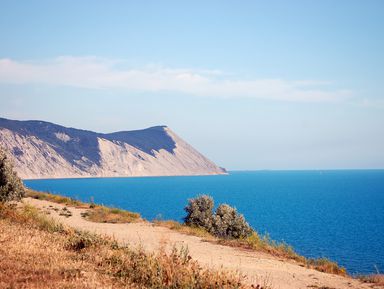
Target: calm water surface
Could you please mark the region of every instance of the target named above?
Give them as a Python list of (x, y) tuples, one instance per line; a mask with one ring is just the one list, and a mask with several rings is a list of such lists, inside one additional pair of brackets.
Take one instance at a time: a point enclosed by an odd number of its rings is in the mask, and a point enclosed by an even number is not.
[(184, 215), (183, 209), (188, 199), (200, 194), (212, 195), (216, 204), (227, 203), (237, 208), (254, 228), (261, 233), (268, 233), (273, 239), (286, 242), (291, 245), (301, 254), (308, 257), (327, 257), (346, 267), (350, 273), (373, 273), (377, 269), (384, 273), (384, 170), (354, 170), (352, 171), (270, 171), (232, 172), (226, 176), (173, 177), (117, 178), (34, 180), (25, 181), (26, 185), (33, 189), (52, 192), (87, 201), (93, 198), (95, 202), (138, 212), (148, 220), (158, 217), (180, 221)]

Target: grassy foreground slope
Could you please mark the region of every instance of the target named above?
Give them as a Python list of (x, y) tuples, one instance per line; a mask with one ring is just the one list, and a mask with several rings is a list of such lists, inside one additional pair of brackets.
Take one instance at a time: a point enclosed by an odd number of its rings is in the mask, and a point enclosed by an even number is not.
[[(225, 271), (218, 271), (202, 268), (194, 261), (190, 257), (187, 250), (173, 250), (169, 255), (163, 251), (153, 254), (148, 253), (139, 248), (130, 248), (122, 246), (111, 239), (86, 232), (78, 231), (64, 226), (38, 212), (35, 208), (27, 205), (17, 209), (1, 204), (0, 209), (0, 268), (0, 288), (250, 288), (243, 284), (243, 277), (237, 274)], [(267, 288), (256, 285), (254, 288)]]
[[(73, 268), (81, 274), (100, 274), (103, 282), (105, 277), (124, 284), (112, 283), (113, 286), (89, 285), (82, 287), (74, 287), (70, 285), (55, 285), (50, 286), (44, 284), (43, 288), (174, 288), (246, 288), (254, 284), (262, 284), (258, 288), (304, 289), (311, 288), (364, 289), (378, 288), (351, 278), (332, 274), (323, 273), (300, 266), (294, 261), (285, 260), (265, 253), (219, 245), (198, 237), (187, 235), (155, 225), (149, 222), (135, 222), (120, 224), (96, 223), (88, 220), (80, 215), (88, 209), (72, 207), (47, 201), (28, 198), (23, 200), (23, 204), (32, 204), (33, 208), (27, 205), (24, 210), (18, 212), (27, 213), (28, 218), (21, 217), (21, 224), (31, 226), (42, 232), (52, 232), (52, 235), (60, 235), (66, 237), (56, 242), (61, 242), (60, 250), (68, 251), (79, 257), (84, 266), (93, 266), (96, 271), (88, 271), (78, 267)], [(186, 260), (180, 264), (195, 264), (197, 272), (217, 272), (212, 276), (233, 276), (236, 284), (209, 283), (208, 287), (194, 283), (194, 285), (183, 285), (172, 283), (158, 285), (151, 283), (152, 277), (156, 276), (161, 279), (169, 273), (173, 276), (179, 276), (171, 272), (181, 273), (179, 266), (167, 266), (168, 262), (160, 263), (147, 256), (168, 260), (172, 259), (171, 264), (176, 260)], [(114, 237), (105, 248), (104, 239), (83, 231), (93, 232)], [(0, 244), (7, 243), (12, 245), (15, 241), (12, 234), (4, 238), (0, 237)], [(27, 269), (41, 261), (39, 256), (34, 256), (29, 264), (23, 263)], [(126, 255), (125, 263), (120, 262), (121, 258), (104, 259), (108, 257), (121, 254)], [(42, 249), (57, 239), (49, 239), (40, 243)], [(229, 270), (241, 272), (242, 276), (236, 274), (223, 272), (223, 268), (229, 272)], [(39, 286), (26, 286), (20, 285), (12, 288), (39, 288)], [(27, 236), (27, 232), (19, 234), (18, 242)], [(133, 267), (129, 265), (132, 260), (142, 260)], [(120, 249), (114, 254), (105, 254), (111, 249)], [(140, 276), (134, 283), (127, 277)], [(64, 259), (62, 260), (69, 266), (64, 268), (71, 268), (71, 263)], [(127, 252), (142, 252), (142, 254), (131, 255)], [(65, 209), (73, 215), (62, 214)], [(24, 274), (19, 274), (21, 281), (25, 279)], [(122, 244), (129, 244), (130, 248), (124, 248)], [(189, 256), (198, 261), (198, 264), (192, 260)], [(9, 220), (9, 218), (0, 217), (0, 219)], [(18, 224), (17, 218), (12, 223)], [(47, 275), (52, 270), (46, 269)], [(190, 251), (186, 254), (186, 246)], [(155, 264), (148, 267), (148, 259), (150, 264)], [(160, 273), (164, 269), (167, 273)], [(8, 250), (5, 245), (4, 252)], [(83, 277), (79, 275), (76, 280)], [(57, 222), (69, 227), (64, 227)], [(135, 258), (139, 256), (145, 259)], [(106, 264), (103, 260), (109, 260)], [(175, 256), (170, 259), (166, 257)]]
[[(235, 239), (218, 238), (200, 227), (188, 226), (175, 221), (169, 221), (154, 220), (156, 225), (161, 226), (186, 234), (201, 237), (210, 242), (228, 246), (264, 252), (280, 258), (289, 259), (293, 260), (306, 267), (314, 269), (323, 272), (345, 276), (347, 275), (345, 268), (337, 266), (338, 264), (325, 258), (309, 259), (296, 253), (292, 247), (285, 243), (274, 241), (267, 236), (260, 236), (257, 232), (253, 231), (251, 235), (245, 238)], [(111, 208), (94, 204), (89, 204), (70, 198), (58, 195), (30, 190), (27, 190), (26, 196), (37, 199), (44, 200), (79, 208), (88, 209), (82, 216), (86, 219), (94, 222), (109, 223), (128, 223), (142, 221), (139, 214), (115, 208)]]

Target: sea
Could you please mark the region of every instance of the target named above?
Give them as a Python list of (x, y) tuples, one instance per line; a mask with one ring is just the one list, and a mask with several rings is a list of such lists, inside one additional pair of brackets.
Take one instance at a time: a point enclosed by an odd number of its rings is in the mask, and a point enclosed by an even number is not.
[(63, 179), (25, 180), (25, 184), (32, 189), (64, 195), (87, 202), (91, 201), (140, 213), (145, 218), (149, 220), (157, 219), (182, 221), (185, 214), (184, 208), (189, 199), (204, 194), (212, 196), (216, 206), (222, 203), (226, 203), (237, 208), (238, 212), (242, 213), (251, 226), (262, 235), (267, 234), (274, 240), (284, 242), (292, 246), (298, 253), (310, 258), (326, 257), (345, 267), (350, 274), (384, 273), (384, 170), (316, 170), (312, 171), (233, 171), (226, 175), (203, 176), (153, 177), (107, 178)]

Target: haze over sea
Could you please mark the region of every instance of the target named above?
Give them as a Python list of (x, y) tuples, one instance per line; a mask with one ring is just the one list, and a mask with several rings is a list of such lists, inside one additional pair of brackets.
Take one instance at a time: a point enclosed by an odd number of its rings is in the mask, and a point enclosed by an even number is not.
[(109, 178), (26, 180), (25, 184), (29, 187), (38, 190), (56, 193), (86, 201), (93, 199), (98, 203), (138, 212), (145, 218), (151, 220), (155, 218), (170, 219), (181, 221), (185, 214), (183, 209), (189, 199), (201, 194), (209, 194), (214, 198), (215, 204), (226, 203), (236, 207), (245, 216), (247, 221), (260, 233), (268, 233), (272, 239), (286, 242), (291, 245), (301, 254), (307, 257), (326, 257), (336, 261), (351, 273), (373, 273), (377, 271), (384, 272), (384, 170), (340, 170), (336, 171), (256, 171), (232, 172), (228, 175), (210, 176), (172, 177)]

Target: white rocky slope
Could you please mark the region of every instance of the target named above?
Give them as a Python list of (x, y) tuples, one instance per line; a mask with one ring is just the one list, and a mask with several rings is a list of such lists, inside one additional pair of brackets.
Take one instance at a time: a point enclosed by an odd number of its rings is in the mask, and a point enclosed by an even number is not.
[(102, 177), (147, 176), (194, 175), (225, 174), (225, 170), (217, 166), (202, 155), (166, 127), (155, 127), (144, 130), (138, 131), (103, 134), (67, 128), (44, 122), (34, 121), (25, 122), (0, 119), (0, 145), (7, 150), (13, 159), (15, 169), (21, 178), (25, 179), (48, 178)]

